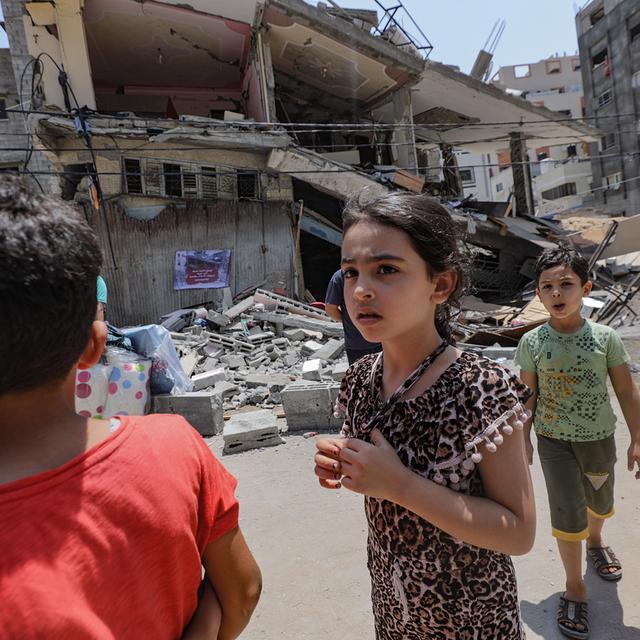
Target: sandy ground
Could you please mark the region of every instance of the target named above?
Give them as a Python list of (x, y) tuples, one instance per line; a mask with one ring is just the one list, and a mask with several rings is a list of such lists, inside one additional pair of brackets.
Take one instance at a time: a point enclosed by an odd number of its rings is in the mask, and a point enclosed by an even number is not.
[[(250, 624), (242, 636), (243, 640), (273, 639), (306, 640), (366, 640), (374, 638), (370, 608), (369, 579), (365, 561), (366, 528), (361, 497), (344, 489), (335, 492), (320, 489), (313, 473), (314, 438), (306, 439), (299, 435), (285, 436), (285, 445), (222, 457), (223, 462), (239, 481), (237, 494), (241, 503), (241, 527), (262, 569), (264, 584), (263, 596)], [(617, 430), (618, 457), (616, 487), (616, 514), (605, 526), (605, 540), (613, 547), (623, 564), (624, 576), (620, 583), (605, 583), (590, 566), (585, 570), (590, 596), (591, 640), (640, 640), (640, 493), (640, 485), (626, 469), (626, 451), (629, 441), (628, 432), (622, 421)], [(534, 548), (528, 555), (514, 559), (518, 577), (522, 614), (529, 640), (564, 638), (557, 630), (555, 619), (558, 598), (563, 590), (563, 572), (554, 541), (551, 537), (547, 499), (540, 465), (536, 460), (532, 470), (537, 501), (538, 531)], [(634, 362), (640, 362), (640, 340), (626, 342)], [(220, 456), (222, 445), (221, 436), (209, 440), (213, 451)], [(619, 407), (614, 403), (617, 414), (621, 416)]]

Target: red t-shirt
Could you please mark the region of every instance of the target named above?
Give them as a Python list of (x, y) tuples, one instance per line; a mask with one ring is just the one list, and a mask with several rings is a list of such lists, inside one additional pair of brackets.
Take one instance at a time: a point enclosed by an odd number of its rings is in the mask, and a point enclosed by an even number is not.
[(234, 496), (236, 482), (212, 454), (200, 436), (183, 418), (166, 414), (143, 417), (122, 417), (120, 427), (107, 439), (57, 469), (0, 486), (0, 636), (4, 638), (39, 639), (179, 638), (197, 606), (197, 589), (201, 581), (201, 556), (207, 544), (235, 528), (238, 523), (238, 503)]

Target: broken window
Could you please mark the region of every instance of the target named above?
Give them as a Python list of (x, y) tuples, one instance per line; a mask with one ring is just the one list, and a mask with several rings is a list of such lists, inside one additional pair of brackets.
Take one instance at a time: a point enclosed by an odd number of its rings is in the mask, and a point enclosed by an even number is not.
[(600, 7), (600, 8), (596, 10), (590, 14), (590, 22), (592, 26), (596, 24), (605, 17), (605, 11), (604, 7)]
[(198, 198), (199, 194), (198, 191), (197, 176), (196, 172), (187, 170), (183, 166), (182, 171), (182, 187), (183, 197), (188, 198)]
[(8, 117), (6, 109), (6, 102), (5, 98), (0, 97), (0, 119), (8, 119)]
[(601, 108), (610, 103), (612, 99), (612, 90), (606, 90), (598, 96), (597, 101), (597, 108)]
[(125, 158), (124, 161), (124, 175), (126, 190), (127, 193), (132, 194), (137, 194), (142, 195), (143, 193), (141, 165), (140, 160)]
[(558, 110), (557, 113), (558, 113), (569, 118), (572, 116), (571, 110), (569, 109), (565, 109), (567, 110)]
[(459, 170), (460, 179), (463, 184), (468, 186), (475, 185), (475, 174), (473, 168), (465, 168)]
[(546, 200), (553, 200), (577, 194), (576, 183), (574, 182), (570, 182), (559, 186), (541, 193), (542, 198)]
[(503, 191), (504, 189), (503, 183), (499, 183), (497, 184), (496, 185), (496, 190), (498, 193)]
[(572, 71), (578, 71), (581, 69), (581, 65), (580, 58), (573, 58), (572, 61)]
[(608, 59), (608, 49), (605, 47), (595, 54), (592, 58), (592, 69), (596, 70), (595, 69), (602, 65), (606, 64)]
[(165, 196), (182, 197), (183, 194), (182, 189), (182, 182), (181, 169), (180, 165), (167, 163), (163, 163), (163, 169), (165, 189)]
[(615, 132), (605, 134), (601, 139), (602, 150), (606, 150), (616, 146), (616, 136)]
[(523, 78), (531, 76), (531, 72), (530, 65), (518, 65), (514, 66), (514, 74), (515, 78)]
[(202, 198), (206, 200), (213, 200), (218, 198), (217, 172), (215, 168), (211, 167), (202, 167), (201, 172), (201, 184)]
[(561, 73), (561, 60), (548, 60), (545, 62), (546, 74), (557, 74)]
[(255, 171), (249, 171), (237, 170), (237, 191), (238, 199), (246, 199), (257, 200), (260, 198), (259, 191), (259, 186), (258, 173)]
[(573, 157), (577, 156), (577, 148), (576, 144), (571, 144), (567, 146), (567, 157)]
[(607, 188), (610, 190), (616, 190), (620, 189), (622, 182), (622, 172), (618, 172), (613, 174), (606, 176), (605, 180)]

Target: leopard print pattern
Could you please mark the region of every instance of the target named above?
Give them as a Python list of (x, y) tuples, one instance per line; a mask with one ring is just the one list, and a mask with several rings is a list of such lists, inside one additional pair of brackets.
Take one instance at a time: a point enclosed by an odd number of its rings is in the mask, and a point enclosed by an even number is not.
[[(514, 569), (509, 556), (464, 543), (400, 506), (389, 501), (365, 497), (365, 510), (368, 522), (368, 563), (372, 584), (372, 600), (377, 640), (474, 640), (485, 639), (520, 640), (525, 637), (520, 618)], [(423, 395), (396, 403), (381, 431), (397, 452), (403, 463), (417, 474), (469, 495), (483, 496), (483, 487), (478, 468), (469, 462), (475, 443), (503, 419), (522, 409), (530, 394), (528, 388), (516, 377), (495, 362), (464, 352)], [(342, 435), (368, 440), (368, 436), (360, 431), (379, 410), (383, 367), (378, 365), (372, 380), (371, 369), (377, 355), (363, 357), (349, 369), (342, 383), (337, 404), (346, 413)]]

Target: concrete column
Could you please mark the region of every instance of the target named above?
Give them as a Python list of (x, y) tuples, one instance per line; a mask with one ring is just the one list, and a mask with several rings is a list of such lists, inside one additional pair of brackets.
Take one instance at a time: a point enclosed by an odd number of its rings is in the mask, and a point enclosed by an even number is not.
[(95, 98), (85, 30), (82, 15), (82, 9), (84, 5), (84, 0), (56, 0), (55, 6), (56, 14), (56, 21), (58, 32), (63, 63), (72, 88), (80, 107), (87, 106), (92, 109), (96, 108)]
[(410, 89), (403, 87), (394, 93), (393, 98), (393, 118), (394, 124), (404, 125), (394, 129), (393, 142), (400, 146), (393, 147), (393, 155), (396, 160), (397, 166), (413, 173), (417, 173), (417, 166), (418, 168), (413, 121), (412, 102)]
[(448, 193), (459, 198), (463, 197), (463, 191), (456, 157), (454, 153), (452, 145), (441, 142), (439, 146), (442, 159), (442, 164), (443, 176), (445, 187)]
[(265, 113), (265, 121), (274, 122), (277, 120), (276, 114), (275, 91), (275, 82), (271, 52), (270, 33), (268, 29), (261, 27), (258, 32), (258, 40), (257, 45), (259, 49), (258, 53), (260, 61), (261, 84), (263, 96), (263, 102)]
[(510, 132), (510, 154), (512, 165), (512, 170), (514, 185), (514, 195), (516, 207), (516, 215), (534, 215), (534, 204), (531, 175), (526, 143), (524, 136), (521, 132)]

